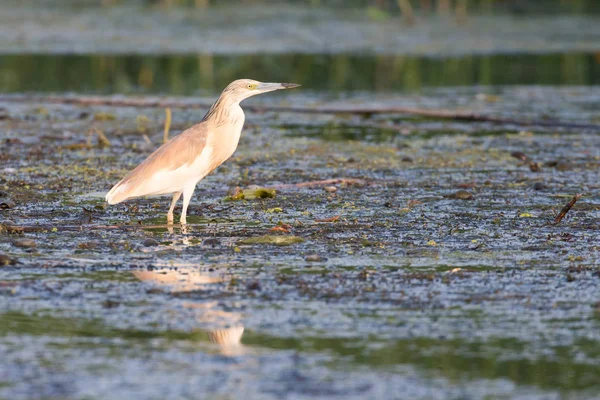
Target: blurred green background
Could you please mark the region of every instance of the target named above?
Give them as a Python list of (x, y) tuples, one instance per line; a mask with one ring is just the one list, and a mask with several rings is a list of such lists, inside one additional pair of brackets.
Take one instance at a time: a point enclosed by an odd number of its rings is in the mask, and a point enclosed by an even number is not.
[(330, 91), (417, 91), (426, 87), (447, 87), (481, 85), (600, 85), (600, 54), (570, 53), (568, 54), (463, 56), (443, 58), (410, 56), (334, 55), (315, 54), (303, 55), (246, 55), (224, 56), (201, 55), (193, 56), (167, 55), (163, 56), (81, 55), (16, 55), (4, 56), (0, 65), (0, 87), (7, 92), (39, 91), (56, 92), (68, 91), (87, 93), (166, 93), (176, 95), (206, 94), (217, 91), (236, 78), (249, 75), (262, 79), (303, 82), (303, 89)]
[[(9, 44), (22, 41), (22, 46), (0, 52), (0, 92), (21, 92), (142, 93), (182, 95), (212, 94), (240, 76), (262, 80), (302, 82), (305, 89), (328, 91), (417, 91), (429, 87), (516, 85), (596, 85), (600, 83), (600, 32), (578, 30), (578, 22), (598, 18), (600, 1), (595, 0), (217, 0), (6, 0), (0, 7), (0, 23), (2, 10), (20, 10), (13, 15), (24, 20), (14, 27), (26, 26)], [(270, 50), (260, 51), (260, 37), (277, 35), (286, 25), (271, 26), (271, 22), (285, 17), (285, 10), (280, 14), (266, 14), (273, 6), (305, 10), (325, 10), (326, 14), (295, 14), (292, 24), (310, 31), (310, 23), (327, 24), (329, 19), (342, 15), (363, 26), (381, 22), (387, 37), (404, 39), (381, 55), (366, 50), (357, 51), (310, 49), (311, 37), (306, 40), (309, 47), (300, 54), (295, 50), (284, 53)], [(217, 10), (219, 19), (240, 29), (224, 40), (230, 47), (243, 32), (259, 33), (246, 40), (252, 45), (247, 53), (227, 50), (218, 55), (206, 50), (193, 53), (176, 49), (170, 54), (170, 43), (177, 45), (187, 41), (192, 49), (207, 36), (218, 42), (220, 33), (218, 24), (210, 24), (203, 9)], [(518, 52), (498, 50), (498, 43), (508, 43), (508, 48), (518, 47), (521, 40), (528, 43)], [(81, 15), (87, 15), (62, 31), (54, 29), (65, 21)], [(136, 40), (146, 48), (128, 53), (118, 47), (122, 41), (128, 41), (131, 50), (137, 50)], [(104, 40), (99, 31), (109, 37), (101, 51), (94, 49), (94, 40)], [(483, 31), (499, 41), (486, 47), (490, 37), (477, 37)], [(248, 21), (238, 21), (240, 10), (248, 9)], [(585, 50), (595, 39), (597, 34), (598, 51)], [(500, 18), (486, 31), (487, 21), (480, 18)], [(437, 31), (426, 27), (441, 24), (448, 27)], [(36, 29), (48, 29), (47, 38), (40, 38), (45, 32), (35, 34)], [(29, 50), (30, 32), (36, 42), (33, 50)], [(586, 39), (589, 45), (577, 48), (580, 38)], [(339, 40), (353, 41), (341, 31)], [(153, 51), (152, 42), (157, 41), (163, 46)], [(77, 35), (86, 35), (90, 42), (80, 41)], [(470, 51), (470, 41), (482, 46)], [(447, 43), (460, 43), (457, 48), (448, 49)], [(406, 7), (410, 7), (411, 19), (406, 19)], [(426, 55), (413, 54), (420, 49), (426, 49)], [(284, 50), (289, 36), (281, 39)], [(124, 25), (132, 30), (115, 31)], [(105, 20), (94, 20), (94, 12)], [(554, 48), (555, 41), (562, 41), (563, 45)], [(512, 21), (519, 21), (519, 27), (511, 26)], [(123, 20), (106, 27), (121, 16)], [(67, 46), (54, 48), (65, 40)], [(531, 26), (522, 33), (530, 18)], [(335, 37), (336, 25), (330, 30)], [(187, 15), (181, 10), (194, 10)], [(406, 44), (417, 43), (408, 49)], [(243, 22), (250, 25), (239, 28)]]
[[(200, 7), (207, 7), (237, 5), (259, 5), (290, 4), (303, 6), (344, 8), (357, 9), (366, 9), (373, 7), (392, 12), (400, 12), (399, 4), (404, 0), (63, 0), (29, 0), (24, 3), (38, 4), (42, 3), (68, 5), (121, 5), (125, 4), (132, 5), (165, 6), (170, 7), (177, 6)], [(462, 3), (475, 12), (506, 12), (521, 13), (525, 12), (564, 13), (587, 13), (600, 11), (600, 2), (593, 0), (408, 0), (413, 9), (425, 12), (444, 12)]]

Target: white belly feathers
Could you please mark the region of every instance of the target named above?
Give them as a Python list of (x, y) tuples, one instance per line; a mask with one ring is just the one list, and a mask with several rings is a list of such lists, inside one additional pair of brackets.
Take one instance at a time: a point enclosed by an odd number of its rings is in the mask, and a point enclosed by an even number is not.
[(168, 194), (181, 191), (186, 187), (195, 184), (213, 170), (213, 148), (207, 145), (192, 163), (186, 164), (173, 170), (163, 170), (159, 171), (155, 174), (141, 187), (139, 192), (149, 196), (155, 195)]

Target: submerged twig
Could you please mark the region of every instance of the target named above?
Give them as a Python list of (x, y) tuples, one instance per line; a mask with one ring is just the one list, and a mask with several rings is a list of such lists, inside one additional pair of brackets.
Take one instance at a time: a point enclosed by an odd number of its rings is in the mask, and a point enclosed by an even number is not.
[(147, 145), (150, 146), (152, 145), (151, 139), (149, 138), (147, 134), (145, 134), (144, 132), (143, 137)]
[(336, 222), (341, 218), (339, 217), (341, 216), (337, 215), (329, 218), (320, 219), (316, 219), (315, 222), (321, 223), (325, 223)]
[(91, 138), (93, 133), (95, 133), (98, 137), (98, 142), (99, 146), (104, 147), (109, 147), (111, 144), (110, 140), (109, 140), (103, 132), (99, 129), (94, 127), (93, 129), (92, 127), (88, 133), (87, 147), (91, 147)]
[(525, 154), (519, 151), (515, 151), (511, 153), (511, 156), (520, 160), (527, 164), (532, 172), (539, 172), (540, 170), (540, 165), (536, 162), (531, 159)]
[[(428, 118), (453, 120), (467, 122), (485, 122), (497, 124), (506, 124), (526, 126), (559, 127), (577, 129), (589, 129), (600, 131), (600, 124), (579, 123), (556, 120), (520, 120), (490, 116), (476, 113), (445, 110), (437, 110), (409, 107), (325, 107), (318, 108), (310, 107), (248, 106), (244, 109), (256, 112), (283, 112), (325, 114), (350, 114), (368, 116), (375, 114), (401, 114), (414, 115)], [(97, 96), (41, 96), (1, 95), (0, 101), (9, 102), (32, 102), (79, 105), (84, 106), (90, 106), (94, 105), (128, 107), (153, 108), (210, 108), (210, 104), (171, 100), (150, 100), (138, 98), (113, 98)]]
[(558, 215), (556, 217), (554, 223), (557, 224), (561, 222), (561, 221), (574, 205), (577, 201), (582, 195), (583, 194), (576, 194), (562, 209)]

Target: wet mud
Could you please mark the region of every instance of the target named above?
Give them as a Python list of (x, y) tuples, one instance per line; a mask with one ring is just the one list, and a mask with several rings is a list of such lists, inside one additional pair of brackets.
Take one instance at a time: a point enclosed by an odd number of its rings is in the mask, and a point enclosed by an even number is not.
[[(0, 352), (0, 397), (13, 399), (48, 398), (193, 398), (200, 393), (211, 398), (396, 398), (400, 392), (404, 398), (594, 398), (600, 391), (600, 136), (595, 131), (444, 121), (396, 115), (359, 116), (250, 113), (235, 156), (198, 185), (189, 210), (187, 230), (165, 226), (169, 198), (140, 199), (109, 207), (102, 199), (108, 189), (161, 143), (165, 110), (6, 102), (0, 103), (2, 151), (0, 157)], [(333, 99), (309, 91), (251, 101), (271, 105), (414, 105), (436, 108), (462, 108), (502, 116), (543, 119), (551, 109), (553, 118), (598, 124), (600, 93), (593, 87), (499, 87), (492, 94), (474, 89), (436, 89), (413, 95), (358, 93)], [(173, 110), (172, 135), (201, 119), (203, 110)], [(582, 195), (559, 223), (554, 223), (557, 214), (577, 193)], [(239, 196), (258, 189), (275, 190), (275, 196)]]

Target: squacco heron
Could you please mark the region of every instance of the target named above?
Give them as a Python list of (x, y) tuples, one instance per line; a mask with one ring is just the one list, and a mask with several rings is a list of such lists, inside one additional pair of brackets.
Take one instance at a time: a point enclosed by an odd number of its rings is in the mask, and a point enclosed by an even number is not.
[(161, 146), (113, 187), (106, 195), (106, 201), (110, 204), (116, 204), (129, 199), (145, 196), (172, 194), (172, 202), (167, 215), (167, 223), (173, 224), (173, 212), (179, 198), (183, 195), (183, 204), (180, 223), (185, 226), (187, 210), (197, 183), (230, 157), (237, 148), (245, 118), (240, 102), (247, 98), (259, 94), (282, 89), (294, 88), (301, 85), (289, 83), (264, 83), (248, 79), (240, 79), (231, 83), (226, 87), (200, 123), (194, 125)]

